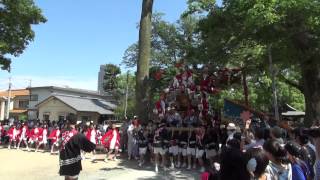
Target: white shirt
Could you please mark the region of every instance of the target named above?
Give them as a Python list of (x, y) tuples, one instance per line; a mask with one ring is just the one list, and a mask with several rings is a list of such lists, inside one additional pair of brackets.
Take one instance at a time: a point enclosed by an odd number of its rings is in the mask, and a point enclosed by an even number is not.
[(44, 129), (43, 132), (43, 141), (46, 141), (47, 139), (47, 129)]
[(13, 132), (13, 138), (15, 138), (18, 134), (18, 130), (16, 129), (14, 129)]
[(110, 144), (110, 148), (113, 149), (114, 149), (116, 144), (117, 136), (116, 130), (113, 130), (113, 134)]
[(269, 164), (266, 169), (266, 172), (267, 180), (292, 180), (292, 172), (291, 165), (290, 163), (284, 167), (282, 167), (271, 162), (269, 162)]
[(96, 134), (95, 130), (91, 130), (91, 134), (90, 141), (94, 143), (96, 142)]
[(27, 128), (23, 127), (21, 137), (25, 137), (26, 133), (26, 129)]
[(108, 125), (106, 123), (103, 127), (104, 132), (106, 132), (106, 131), (108, 127)]

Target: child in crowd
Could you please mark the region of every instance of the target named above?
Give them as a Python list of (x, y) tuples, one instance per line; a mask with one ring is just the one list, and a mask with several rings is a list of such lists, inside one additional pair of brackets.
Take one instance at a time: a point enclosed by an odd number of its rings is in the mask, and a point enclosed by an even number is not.
[(210, 128), (208, 128), (204, 137), (205, 151), (206, 155), (206, 159), (208, 160), (211, 167), (212, 168), (214, 167), (212, 167), (214, 163), (214, 158), (217, 154), (218, 156), (219, 146), (217, 132)]
[(46, 146), (48, 142), (48, 137), (47, 139), (48, 133), (48, 128), (46, 124), (45, 125), (44, 123), (43, 128), (40, 129), (39, 138), (39, 143), (37, 147), (36, 148), (35, 152), (37, 152), (41, 145), (43, 145), (44, 152), (46, 147)]
[(19, 142), (17, 148), (18, 150), (20, 147), (22, 141), (25, 145), (27, 150), (29, 151), (29, 149), (27, 141), (28, 136), (29, 132), (29, 130), (26, 122), (22, 127), (21, 130), (21, 134), (19, 140)]
[(4, 129), (3, 124), (4, 123), (0, 122), (0, 144), (2, 144), (2, 141), (5, 134), (5, 130)]
[(102, 144), (101, 141), (102, 137), (102, 133), (98, 125), (95, 125), (96, 135), (97, 139), (96, 137), (97, 140), (96, 145), (101, 145)]
[(194, 131), (189, 131), (188, 145), (187, 149), (188, 163), (188, 168), (186, 169), (191, 170), (192, 164), (193, 161), (193, 167), (195, 170), (196, 166), (196, 135)]
[[(31, 130), (29, 138), (28, 144), (30, 144), (30, 146), (34, 144), (35, 144), (35, 147), (38, 143), (40, 134), (40, 128), (38, 128), (38, 125), (35, 125), (34, 129)], [(30, 152), (30, 149), (29, 150)]]
[(140, 127), (139, 121), (138, 121), (136, 116), (135, 115), (134, 119), (131, 124), (129, 124), (127, 132), (128, 136), (128, 160), (131, 160), (131, 158), (136, 158), (134, 159), (138, 160), (138, 156), (139, 152), (138, 152), (139, 150), (137, 140), (137, 133)]
[(110, 157), (111, 153), (115, 152), (114, 153), (113, 160), (116, 160), (116, 157), (118, 153), (118, 151), (120, 147), (120, 135), (117, 129), (115, 124), (112, 124), (112, 129), (111, 129), (102, 137), (102, 141), (104, 144), (105, 148), (109, 149), (108, 150), (108, 153), (106, 158), (105, 161), (111, 160)]
[(201, 168), (201, 170), (199, 171), (203, 172), (205, 171), (203, 159), (204, 152), (205, 146), (204, 140), (205, 132), (205, 128), (203, 127), (201, 127), (197, 129), (196, 136), (196, 158), (198, 161)]
[(187, 165), (186, 160), (187, 162), (187, 155), (188, 139), (188, 132), (186, 131), (180, 131), (179, 136), (179, 148), (178, 163), (177, 168), (179, 168), (181, 164), (182, 168), (185, 168)]
[(54, 131), (53, 129), (49, 136), (49, 139), (50, 137), (52, 143), (51, 148), (51, 154), (57, 153), (59, 152), (55, 152), (54, 149), (56, 147), (58, 148), (59, 147), (60, 135), (61, 133), (59, 132), (61, 132), (58, 125), (56, 125)]
[(8, 133), (9, 137), (9, 142), (8, 149), (11, 149), (11, 145), (12, 143), (14, 144), (14, 148), (16, 148), (17, 142), (19, 139), (20, 132), (19, 128), (16, 127), (16, 125), (11, 125), (13, 126), (9, 129)]
[(154, 139), (154, 130), (156, 129), (156, 125), (151, 122), (149, 122), (147, 128), (147, 132), (148, 146), (148, 150), (150, 154), (150, 163), (154, 163), (154, 149), (153, 145)]
[(147, 133), (148, 133), (143, 125), (142, 127), (138, 132), (138, 138), (139, 154), (140, 158), (139, 163), (139, 167), (142, 167), (145, 162), (145, 157), (147, 150), (148, 144)]
[[(96, 129), (95, 129), (93, 124), (91, 123), (88, 129), (87, 128), (86, 136), (88, 140), (94, 144), (98, 145), (97, 144), (98, 139), (97, 137), (97, 133)], [(91, 161), (94, 162), (95, 162), (95, 153), (96, 153), (94, 149), (92, 152), (92, 154)]]
[[(179, 137), (178, 136), (178, 131), (172, 130), (173, 131), (169, 131), (169, 134), (171, 138), (170, 141), (169, 153), (171, 165), (171, 169), (175, 169), (173, 168), (178, 165), (178, 155), (179, 151), (178, 142)], [(175, 164), (176, 161), (176, 166)]]
[(59, 153), (54, 151), (54, 147), (58, 147), (57, 148), (59, 147), (60, 136), (60, 132), (61, 132), (58, 125), (57, 126), (56, 124), (55, 129), (52, 130), (49, 136), (49, 137), (51, 140), (52, 146), (51, 144), (51, 149), (50, 153), (52, 154), (57, 153)]
[(167, 150), (166, 147), (165, 142), (167, 134), (166, 125), (164, 121), (162, 121), (159, 125), (156, 131), (155, 130), (154, 141), (154, 146), (155, 164), (155, 171), (158, 172), (158, 166), (160, 162), (159, 158), (160, 158), (161, 155), (161, 159), (162, 157), (161, 168), (162, 166), (165, 170), (166, 159), (165, 155)]
[(161, 167), (165, 168), (163, 169), (166, 170), (167, 166), (167, 153), (168, 155), (170, 144), (171, 134), (168, 130), (169, 126), (168, 123), (165, 129), (165, 133), (163, 134), (163, 138), (162, 149), (165, 151), (163, 152), (165, 153), (161, 154), (162, 158), (162, 162)]

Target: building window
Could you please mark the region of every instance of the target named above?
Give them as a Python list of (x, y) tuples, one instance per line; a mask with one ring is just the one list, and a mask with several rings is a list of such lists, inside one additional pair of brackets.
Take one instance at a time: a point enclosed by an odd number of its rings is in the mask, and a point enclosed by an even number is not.
[(81, 119), (83, 122), (87, 122), (91, 120), (92, 119), (88, 116), (82, 116)]
[(19, 101), (18, 104), (18, 108), (20, 109), (24, 109), (28, 108), (29, 102), (27, 101)]
[(58, 118), (59, 121), (64, 121), (65, 120), (65, 116), (61, 115), (59, 115)]
[(48, 114), (44, 114), (43, 117), (44, 122), (45, 121), (49, 121), (49, 119), (50, 115)]
[(30, 101), (38, 101), (38, 95), (30, 95)]

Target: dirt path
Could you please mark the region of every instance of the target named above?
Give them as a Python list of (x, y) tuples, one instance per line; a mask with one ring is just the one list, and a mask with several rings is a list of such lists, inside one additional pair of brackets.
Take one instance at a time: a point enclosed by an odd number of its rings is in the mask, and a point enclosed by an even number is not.
[[(64, 179), (58, 175), (58, 156), (40, 152), (28, 152), (14, 149), (10, 150), (0, 147), (0, 180), (60, 180)], [(157, 175), (153, 170), (153, 166), (148, 166), (143, 169), (140, 169), (135, 161), (119, 160), (106, 163), (102, 161), (104, 157), (103, 155), (97, 155), (98, 160), (95, 164), (88, 160), (82, 161), (83, 170), (80, 174), (79, 179), (86, 180), (118, 180), (131, 180), (138, 179), (136, 180), (158, 179), (162, 180), (173, 179), (198, 179), (199, 173), (195, 172), (185, 171), (181, 172), (177, 170), (161, 172)]]

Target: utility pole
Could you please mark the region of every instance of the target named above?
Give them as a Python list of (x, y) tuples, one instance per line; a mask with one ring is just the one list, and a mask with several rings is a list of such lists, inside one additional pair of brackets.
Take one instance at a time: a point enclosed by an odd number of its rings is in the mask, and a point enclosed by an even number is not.
[(32, 86), (32, 79), (29, 79), (29, 88), (33, 87)]
[(126, 119), (127, 115), (127, 110), (128, 96), (128, 92), (129, 78), (129, 69), (127, 72), (126, 86), (126, 90), (125, 103), (125, 109), (124, 116)]
[(275, 117), (275, 118), (278, 122), (280, 118), (279, 119), (279, 114), (277, 98), (277, 91), (276, 84), (275, 80), (276, 72), (274, 68), (272, 60), (272, 56), (271, 45), (268, 45), (268, 49), (269, 65), (271, 75), (272, 83), (273, 100), (273, 102)]
[(11, 77), (9, 77), (9, 83), (8, 92), (7, 107), (6, 115), (6, 119), (9, 119), (10, 106), (11, 100), (11, 88), (12, 84), (11, 81)]

